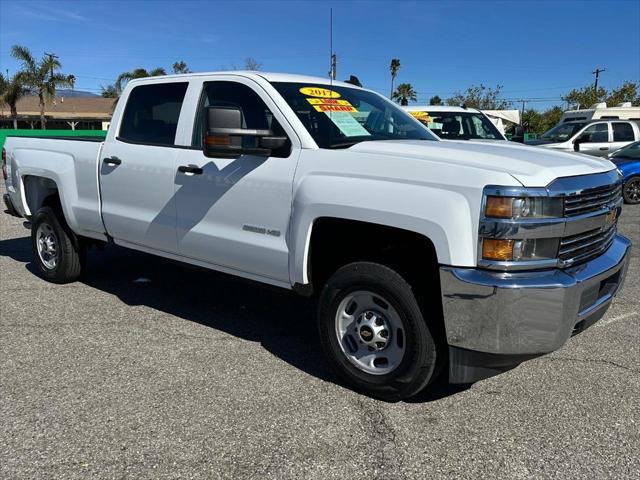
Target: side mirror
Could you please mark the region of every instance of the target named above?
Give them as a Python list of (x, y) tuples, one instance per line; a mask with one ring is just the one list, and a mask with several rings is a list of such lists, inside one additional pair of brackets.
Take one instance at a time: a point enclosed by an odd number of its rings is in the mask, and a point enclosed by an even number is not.
[(521, 125), (516, 125), (514, 128), (514, 132), (512, 136), (511, 141), (522, 143), (524, 143), (524, 127)]
[(203, 152), (206, 157), (227, 158), (236, 158), (244, 154), (264, 156), (270, 156), (273, 150), (280, 148), (286, 144), (288, 138), (275, 136), (270, 129), (247, 129), (242, 127), (243, 121), (243, 113), (239, 107), (227, 105), (214, 105), (207, 107), (205, 114), (205, 123), (203, 143)]
[(590, 138), (590, 134), (583, 134), (576, 138), (573, 143), (574, 145), (574, 151), (579, 152), (580, 150), (580, 144), (589, 142)]

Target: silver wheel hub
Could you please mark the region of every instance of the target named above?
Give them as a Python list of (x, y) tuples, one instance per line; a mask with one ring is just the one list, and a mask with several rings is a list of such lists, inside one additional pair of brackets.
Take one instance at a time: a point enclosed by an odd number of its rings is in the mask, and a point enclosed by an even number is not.
[(49, 269), (53, 269), (56, 267), (58, 258), (58, 240), (51, 226), (45, 223), (41, 223), (38, 227), (36, 234), (36, 243), (38, 255), (44, 266)]
[(359, 315), (356, 322), (359, 336), (362, 343), (367, 346), (370, 351), (381, 351), (388, 345), (390, 334), (388, 324), (384, 319), (383, 315), (378, 312), (367, 310)]
[(391, 304), (380, 295), (369, 291), (356, 291), (347, 295), (339, 304), (335, 320), (335, 331), (341, 350), (350, 363), (359, 369), (369, 374), (380, 375), (389, 373), (399, 366), (404, 356), (405, 350), (405, 341), (404, 324), (399, 314)]

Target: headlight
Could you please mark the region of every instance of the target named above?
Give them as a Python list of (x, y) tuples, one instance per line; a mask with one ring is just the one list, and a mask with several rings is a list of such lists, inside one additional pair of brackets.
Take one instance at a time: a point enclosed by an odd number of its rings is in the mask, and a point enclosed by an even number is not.
[(482, 259), (493, 261), (526, 261), (547, 260), (556, 258), (559, 242), (559, 238), (542, 238), (520, 239), (500, 239), (484, 238), (482, 242)]
[(490, 195), (486, 197), (485, 210), (485, 217), (490, 218), (513, 219), (540, 218), (553, 218), (562, 217), (563, 213), (563, 202), (562, 198), (553, 198), (537, 196), (531, 197), (503, 197)]

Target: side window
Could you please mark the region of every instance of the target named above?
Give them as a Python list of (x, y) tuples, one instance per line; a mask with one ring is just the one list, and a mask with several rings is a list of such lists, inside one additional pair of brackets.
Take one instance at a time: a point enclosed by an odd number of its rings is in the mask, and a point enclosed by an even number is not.
[[(287, 136), (285, 132), (259, 95), (251, 88), (241, 83), (225, 81), (205, 82), (196, 115), (192, 140), (192, 146), (202, 148), (204, 121), (207, 106), (215, 105), (230, 105), (240, 108), (242, 115), (242, 128), (249, 129), (270, 129), (275, 136)], [(289, 141), (281, 148), (272, 152), (272, 156), (286, 157), (290, 154), (291, 145)]]
[(613, 142), (622, 142), (627, 141), (631, 142), (634, 141), (634, 132), (632, 127), (630, 123), (616, 122), (612, 123), (613, 129)]
[(608, 142), (608, 124), (604, 123), (598, 123), (589, 126), (582, 134), (581, 136), (590, 135), (589, 141), (584, 143), (604, 143)]
[(121, 124), (118, 138), (122, 140), (137, 143), (174, 146), (177, 126), (184, 97), (188, 86), (187, 82), (180, 83), (164, 83), (138, 86), (133, 88), (128, 98)]

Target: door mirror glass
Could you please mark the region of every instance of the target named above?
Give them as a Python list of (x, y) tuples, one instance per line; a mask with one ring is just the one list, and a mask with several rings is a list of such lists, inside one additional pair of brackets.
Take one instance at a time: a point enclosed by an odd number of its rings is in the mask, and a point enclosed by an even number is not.
[(275, 136), (271, 129), (253, 129), (243, 128), (244, 122), (242, 109), (234, 105), (211, 105), (205, 109), (205, 125), (203, 143), (203, 150), (206, 157), (236, 158), (244, 154), (270, 156), (272, 151), (285, 145), (287, 138)]

